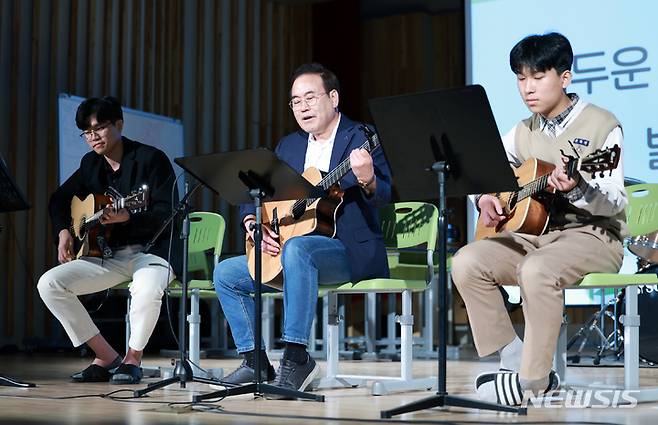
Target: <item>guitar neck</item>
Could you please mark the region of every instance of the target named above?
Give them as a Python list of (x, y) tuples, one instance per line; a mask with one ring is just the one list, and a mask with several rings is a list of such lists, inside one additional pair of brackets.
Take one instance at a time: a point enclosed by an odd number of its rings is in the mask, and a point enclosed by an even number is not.
[(518, 192), (518, 202), (524, 199), (532, 196), (542, 191), (548, 187), (548, 178), (551, 174), (546, 174), (524, 185)]
[[(315, 186), (326, 190), (336, 183), (351, 170), (351, 164), (348, 157), (326, 175), (326, 176)], [(304, 209), (312, 204), (317, 198), (299, 199), (292, 205), (293, 216), (300, 216)], [(373, 133), (370, 137), (358, 148), (364, 149), (370, 153), (380, 145), (376, 134)]]
[[(325, 190), (335, 184), (351, 170), (351, 165), (349, 157), (344, 160), (336, 167), (323, 178), (317, 185)], [(364, 149), (371, 153), (370, 146), (368, 140), (362, 146), (361, 144), (360, 149)], [(379, 144), (375, 145), (379, 147)]]

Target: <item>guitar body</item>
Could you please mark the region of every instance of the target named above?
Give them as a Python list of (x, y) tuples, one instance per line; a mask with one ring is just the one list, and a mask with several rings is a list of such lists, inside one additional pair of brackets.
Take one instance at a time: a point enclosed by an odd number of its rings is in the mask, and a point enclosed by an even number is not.
[(88, 228), (85, 225), (86, 221), (112, 201), (108, 196), (96, 194), (91, 194), (82, 200), (76, 196), (72, 200), (71, 205), (72, 233), (74, 244), (73, 248), (77, 258), (83, 256), (102, 257), (102, 251), (98, 245), (97, 240), (98, 235), (109, 238), (109, 227), (103, 226), (92, 226)]
[[(262, 224), (268, 224), (272, 222), (275, 216), (279, 219), (279, 241), (281, 248), (278, 254), (274, 256), (263, 252), (262, 259), (262, 283), (273, 282), (272, 286), (281, 287), (281, 279), (277, 279), (282, 272), (281, 255), (285, 244), (291, 237), (306, 235), (313, 233), (330, 237), (334, 237), (336, 232), (335, 223), (336, 213), (342, 202), (343, 192), (335, 185), (329, 189), (329, 195), (315, 200), (298, 219), (294, 218), (291, 212), (296, 200), (284, 201), (264, 202), (262, 209)], [(254, 243), (247, 234), (246, 241), (246, 251), (250, 275), (255, 278), (255, 248)], [(303, 177), (315, 186), (322, 180), (321, 172), (314, 168), (309, 168), (302, 173)]]
[[(518, 192), (505, 192), (497, 195), (501, 202), (507, 219), (502, 221), (496, 227), (486, 227), (479, 218), (477, 224), (475, 238), (477, 240), (493, 236), (503, 231), (507, 231), (538, 235), (544, 232), (548, 224), (549, 214), (544, 203), (535, 196), (528, 197), (517, 202), (516, 200)], [(544, 175), (551, 173), (555, 166), (551, 164), (534, 158), (530, 158), (514, 171), (520, 187)], [(555, 191), (550, 188), (546, 190)]]

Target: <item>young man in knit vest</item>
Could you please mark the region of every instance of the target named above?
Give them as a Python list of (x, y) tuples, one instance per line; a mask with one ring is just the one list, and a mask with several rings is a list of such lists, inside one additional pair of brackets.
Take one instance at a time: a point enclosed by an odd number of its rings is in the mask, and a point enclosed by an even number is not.
[[(511, 405), (522, 405), (524, 394), (540, 394), (559, 388), (559, 378), (551, 368), (563, 314), (563, 289), (574, 284), (591, 272), (616, 273), (621, 266), (623, 254), (622, 241), (626, 230), (624, 209), (627, 202), (621, 165), (603, 177), (577, 173), (571, 179), (565, 172), (561, 150), (570, 155), (584, 157), (598, 149), (605, 149), (622, 144), (623, 136), (620, 124), (612, 113), (591, 104), (566, 90), (571, 81), (573, 54), (569, 41), (562, 34), (531, 35), (518, 42), (510, 52), (510, 66), (516, 77), (520, 95), (532, 115), (515, 126), (503, 139), (510, 163), (515, 167), (532, 157), (557, 165), (548, 180), (549, 187), (556, 189), (549, 206), (550, 218), (546, 230), (539, 236), (505, 231), (464, 246), (452, 259), (452, 278), (466, 305), (477, 351), (481, 357), (498, 352), (501, 359), (500, 370), (478, 376), (475, 384), (478, 395), (484, 400)], [(498, 288), (502, 284), (515, 284), (520, 286), (525, 324), (523, 341), (516, 334)], [(506, 218), (500, 200), (494, 196), (486, 194), (475, 198), (482, 223), (488, 227), (495, 226)]]

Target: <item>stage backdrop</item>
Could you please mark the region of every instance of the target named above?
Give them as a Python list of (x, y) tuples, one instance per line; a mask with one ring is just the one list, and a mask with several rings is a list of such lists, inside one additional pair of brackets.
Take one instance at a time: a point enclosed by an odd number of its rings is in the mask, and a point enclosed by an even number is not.
[[(183, 126), (180, 120), (170, 118), (129, 108), (122, 107), (124, 119), (124, 127), (122, 134), (130, 139), (157, 147), (167, 154), (173, 166), (177, 177), (183, 170), (173, 162), (174, 158), (183, 156)], [(81, 130), (75, 125), (75, 115), (78, 107), (84, 98), (61, 93), (58, 100), (59, 136), (59, 184), (63, 183), (79, 166), (80, 160), (90, 149), (87, 143), (79, 137)], [(182, 176), (179, 180), (179, 194), (183, 194), (184, 180)]]
[[(509, 68), (509, 52), (515, 43), (527, 35), (556, 31), (562, 33), (571, 41), (574, 52), (573, 81), (568, 91), (577, 92), (583, 99), (612, 111), (622, 123), (624, 134), (623, 166), (625, 176), (649, 182), (658, 182), (658, 37), (655, 30), (655, 18), (658, 13), (658, 2), (651, 0), (620, 1), (616, 0), (557, 0), (548, 2), (543, 0), (466, 0), (467, 82), (485, 87), (501, 134), (505, 134), (520, 120), (530, 115), (518, 93), (515, 76)], [(588, 291), (567, 291), (567, 304), (598, 303), (599, 299)], [(470, 204), (469, 219), (469, 233), (472, 237), (476, 214)], [(623, 269), (630, 272), (635, 270), (635, 258), (629, 255)]]

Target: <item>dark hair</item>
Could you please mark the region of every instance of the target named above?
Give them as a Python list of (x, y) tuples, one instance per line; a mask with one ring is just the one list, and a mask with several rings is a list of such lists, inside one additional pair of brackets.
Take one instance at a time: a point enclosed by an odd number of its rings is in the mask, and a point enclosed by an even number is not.
[(95, 116), (98, 122), (101, 123), (109, 122), (114, 123), (119, 120), (123, 120), (123, 115), (121, 106), (119, 102), (116, 98), (109, 96), (101, 98), (91, 98), (87, 99), (80, 104), (77, 110), (75, 119), (77, 127), (82, 130), (86, 130), (90, 128), (90, 122), (92, 117)]
[(541, 35), (531, 35), (524, 38), (515, 45), (510, 52), (510, 67), (515, 74), (521, 73), (525, 67), (533, 72), (543, 72), (554, 68), (558, 74), (562, 74), (565, 70), (570, 70), (573, 62), (573, 51), (569, 41), (564, 35), (554, 32)]
[(291, 88), (296, 79), (302, 75), (307, 74), (317, 74), (322, 78), (324, 89), (328, 93), (335, 89), (340, 94), (340, 84), (335, 74), (321, 64), (317, 63), (307, 63), (298, 67), (290, 76), (290, 86)]

